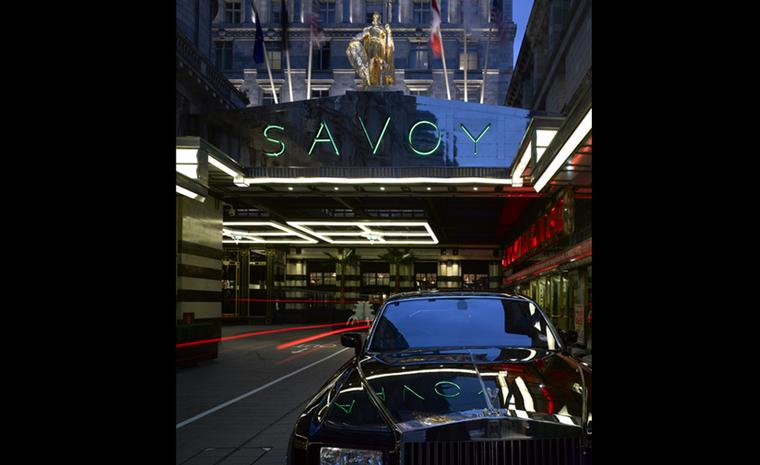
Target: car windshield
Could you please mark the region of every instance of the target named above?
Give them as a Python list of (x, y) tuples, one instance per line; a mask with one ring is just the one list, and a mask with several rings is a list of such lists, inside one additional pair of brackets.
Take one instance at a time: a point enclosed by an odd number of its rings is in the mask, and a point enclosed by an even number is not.
[(556, 341), (544, 318), (533, 303), (502, 298), (465, 297), (461, 298), (439, 298), (404, 300), (389, 303), (382, 313), (371, 342), (370, 352), (394, 352), (419, 349), (493, 347), (521, 347), (557, 350)]

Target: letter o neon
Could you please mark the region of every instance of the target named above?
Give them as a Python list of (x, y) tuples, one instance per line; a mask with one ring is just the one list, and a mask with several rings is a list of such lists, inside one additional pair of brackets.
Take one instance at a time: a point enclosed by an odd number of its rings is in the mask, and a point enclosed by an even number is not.
[[(439, 128), (434, 123), (425, 120), (421, 120), (414, 124), (411, 128), (408, 134), (408, 139), (410, 147), (416, 154), (423, 156), (431, 155), (438, 149), (441, 143), (441, 133)], [(434, 148), (429, 151), (425, 152), (416, 149), (413, 144), (412, 140), (412, 136), (415, 128), (422, 124), (426, 124), (431, 126), (435, 128), (437, 133), (437, 142)]]
[[(439, 396), (450, 398), (459, 396), (461, 393), (461, 387), (455, 383), (454, 382), (446, 381), (441, 381), (437, 383), (436, 383), (434, 387), (436, 394), (441, 395)], [(441, 392), (438, 391), (438, 386), (442, 384), (449, 384), (454, 386), (460, 391), (453, 395), (446, 395)]]

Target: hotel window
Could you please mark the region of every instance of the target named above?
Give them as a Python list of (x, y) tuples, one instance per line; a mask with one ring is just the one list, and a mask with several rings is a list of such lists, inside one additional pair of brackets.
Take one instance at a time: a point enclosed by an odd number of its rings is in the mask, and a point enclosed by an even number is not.
[(390, 271), (390, 265), (386, 262), (361, 262), (362, 284), (365, 286), (389, 286), (391, 282)]
[(467, 289), (487, 289), (489, 276), (488, 274), (463, 274), (463, 287)]
[(411, 62), (409, 68), (419, 70), (429, 70), (429, 51), (427, 45), (421, 44), (412, 45), (412, 52), (410, 58)]
[(228, 71), (232, 70), (233, 52), (233, 41), (216, 41), (216, 64), (217, 68), (223, 71)]
[(466, 289), (488, 289), (489, 285), (488, 262), (484, 261), (464, 261), (462, 264), (462, 286)]
[(431, 289), (437, 287), (437, 274), (438, 262), (414, 262), (414, 273), (415, 285), (420, 289)]
[(338, 282), (338, 277), (336, 271), (336, 263), (319, 261), (312, 261), (307, 262), (308, 278), (308, 287), (329, 286), (335, 286)]
[(385, 273), (371, 272), (369, 273), (362, 273), (362, 284), (366, 286), (390, 286), (390, 273)]
[(229, 0), (224, 2), (224, 21), (227, 23), (240, 23), (242, 16), (242, 4), (240, 0)]
[(336, 9), (335, 0), (319, 0), (319, 6), (320, 10), (319, 12), (320, 16), (320, 20), (322, 24), (332, 24), (336, 22)]
[[(467, 57), (468, 66), (467, 70), (478, 70), (478, 56), (477, 52), (468, 50)], [(459, 58), (459, 70), (462, 71), (465, 69), (465, 53), (460, 51)]]
[(372, 20), (372, 16), (374, 12), (380, 13), (381, 18), (381, 22), (387, 22), (383, 17), (383, 11), (384, 9), (382, 0), (366, 0), (366, 20), (367, 24), (370, 24)]
[[(267, 53), (270, 67), (272, 71), (277, 71), (282, 69), (282, 55), (280, 50), (272, 50), (268, 48)], [(261, 65), (266, 72), (266, 64), (262, 63)], [(268, 44), (268, 47), (271, 47), (275, 44)]]
[(337, 282), (337, 272), (309, 272), (309, 286), (317, 287), (318, 286), (335, 286)]
[(330, 54), (331, 50), (330, 46), (330, 42), (324, 42), (321, 48), (314, 48), (312, 51), (312, 69), (319, 71), (330, 71)]
[(272, 0), (271, 10), (271, 14), (270, 23), (274, 23), (279, 24), (281, 20), (281, 0)]
[[(480, 92), (481, 90), (480, 85), (474, 84), (468, 84), (468, 102), (476, 102), (476, 103), (480, 101)], [(458, 94), (457, 99), (464, 101), (464, 85), (459, 86), (458, 84), (457, 89)]]
[(429, 24), (431, 19), (431, 4), (430, 0), (414, 0), (413, 7), (413, 20), (415, 24), (424, 25)]
[(422, 289), (435, 288), (437, 281), (437, 273), (416, 273), (415, 278), (416, 284)]
[(409, 93), (409, 95), (420, 96), (424, 96), (426, 97), (430, 95), (430, 91), (429, 88), (410, 88)]
[(311, 94), (312, 98), (317, 98), (328, 97), (329, 95), (329, 89), (312, 89)]

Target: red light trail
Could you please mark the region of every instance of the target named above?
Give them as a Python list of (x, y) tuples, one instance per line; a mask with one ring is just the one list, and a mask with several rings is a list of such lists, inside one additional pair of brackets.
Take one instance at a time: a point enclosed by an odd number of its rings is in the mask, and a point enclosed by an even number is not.
[(356, 326), (322, 333), (304, 338), (281, 344), (276, 347), (279, 350), (294, 346), (300, 344), (318, 339), (345, 332), (371, 328), (369, 325), (364, 325), (362, 326)]
[[(344, 326), (350, 324), (346, 322), (342, 322), (338, 323), (333, 323), (285, 328), (246, 333), (230, 336), (195, 341), (176, 344), (174, 348), (180, 348), (199, 345), (225, 341), (230, 340), (246, 338), (260, 335), (302, 330), (320, 328), (335, 326)], [(370, 320), (358, 320), (352, 323), (365, 323), (370, 322)], [(357, 327), (353, 327), (349, 329), (360, 329)], [(366, 328), (369, 326), (363, 326), (360, 328)]]

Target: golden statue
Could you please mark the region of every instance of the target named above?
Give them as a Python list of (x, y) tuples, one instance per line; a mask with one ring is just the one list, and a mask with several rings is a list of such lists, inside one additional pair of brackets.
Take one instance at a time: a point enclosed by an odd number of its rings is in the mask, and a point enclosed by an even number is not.
[(389, 24), (380, 25), (380, 13), (374, 12), (372, 18), (372, 23), (350, 41), (346, 51), (349, 61), (361, 78), (364, 87), (394, 85), (394, 69), (393, 65), (394, 45)]

